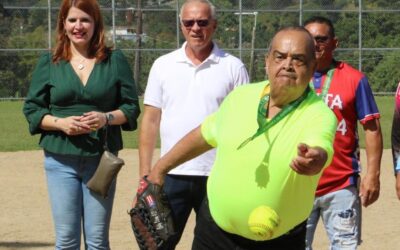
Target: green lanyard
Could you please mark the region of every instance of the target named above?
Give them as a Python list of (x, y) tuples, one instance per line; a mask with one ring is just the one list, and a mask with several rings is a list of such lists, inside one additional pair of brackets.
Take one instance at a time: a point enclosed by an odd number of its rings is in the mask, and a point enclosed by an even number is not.
[[(324, 100), (325, 102), (325, 98), (329, 90), (331, 84), (332, 78), (335, 68), (335, 66), (333, 65), (331, 65), (332, 68), (327, 72), (326, 77), (323, 84), (323, 88), (320, 95), (323, 101)], [(315, 91), (314, 85), (312, 81), (310, 83), (310, 87)]]
[(256, 133), (244, 141), (239, 145), (238, 150), (245, 146), (248, 143), (260, 135), (264, 133), (269, 129), (280, 121), (291, 112), (299, 106), (302, 101), (306, 99), (307, 96), (310, 91), (310, 87), (307, 87), (303, 94), (297, 99), (292, 102), (288, 104), (276, 115), (269, 121), (265, 118), (268, 111), (268, 105), (270, 97), (269, 90), (269, 84), (264, 89), (262, 96), (259, 103), (257, 116), (257, 120), (259, 127), (256, 132)]

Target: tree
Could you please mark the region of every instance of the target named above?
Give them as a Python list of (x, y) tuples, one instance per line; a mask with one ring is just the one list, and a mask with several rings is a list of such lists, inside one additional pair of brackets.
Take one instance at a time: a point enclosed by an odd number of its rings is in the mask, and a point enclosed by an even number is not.
[(385, 55), (378, 65), (376, 66), (371, 74), (369, 74), (369, 78), (372, 85), (373, 91), (388, 92), (396, 92), (397, 85), (400, 80), (400, 52), (393, 52)]

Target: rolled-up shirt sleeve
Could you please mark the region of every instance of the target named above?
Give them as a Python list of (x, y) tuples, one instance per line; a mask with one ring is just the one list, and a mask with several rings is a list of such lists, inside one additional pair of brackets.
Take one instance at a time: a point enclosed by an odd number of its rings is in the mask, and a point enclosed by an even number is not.
[(116, 72), (118, 79), (120, 83), (120, 102), (118, 108), (123, 112), (127, 119), (127, 123), (121, 125), (122, 129), (126, 131), (131, 131), (137, 129), (137, 119), (140, 113), (140, 109), (139, 105), (137, 92), (136, 87), (131, 69), (129, 64), (126, 58), (121, 51), (116, 51), (115, 56)]
[(218, 144), (217, 145), (216, 125), (215, 120), (216, 122), (216, 112), (205, 118), (205, 119), (201, 125), (201, 133), (205, 141), (210, 145), (215, 148)]
[(35, 68), (33, 73), (31, 82), (27, 96), (23, 108), (23, 112), (29, 124), (29, 131), (32, 135), (37, 134), (42, 132), (40, 127), (42, 119), (45, 115), (50, 113), (49, 109), (50, 97), (50, 67), (51, 62), (50, 53), (48, 53), (41, 56)]

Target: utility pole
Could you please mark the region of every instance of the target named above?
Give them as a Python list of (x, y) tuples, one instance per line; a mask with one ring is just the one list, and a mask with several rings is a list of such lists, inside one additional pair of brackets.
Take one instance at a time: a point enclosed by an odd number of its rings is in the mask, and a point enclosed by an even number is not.
[(255, 56), (254, 58), (255, 50), (254, 52), (255, 46), (255, 37), (256, 33), (257, 19), (258, 12), (255, 12), (253, 13), (254, 17), (254, 22), (252, 31), (251, 48), (250, 60), (249, 77), (251, 81), (253, 81), (254, 74), (254, 70)]
[(253, 81), (254, 69), (254, 65), (255, 59), (254, 61), (255, 55), (255, 38), (256, 34), (257, 18), (258, 12), (236, 12), (233, 14), (238, 15), (241, 17), (243, 15), (253, 15), (254, 17), (254, 21), (252, 30), (251, 45), (250, 57), (249, 74), (250, 81)]
[(135, 57), (134, 70), (134, 78), (137, 89), (139, 95), (143, 94), (144, 92), (140, 85), (140, 74), (141, 54), (140, 50), (141, 48), (141, 37), (143, 32), (142, 29), (142, 11), (141, 6), (142, 8), (141, 0), (137, 0), (136, 13), (137, 20), (136, 33)]

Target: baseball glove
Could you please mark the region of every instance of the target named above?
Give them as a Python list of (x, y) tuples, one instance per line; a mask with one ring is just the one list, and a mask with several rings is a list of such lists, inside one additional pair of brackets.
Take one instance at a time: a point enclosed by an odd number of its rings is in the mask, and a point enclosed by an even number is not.
[(152, 250), (161, 249), (165, 243), (174, 233), (174, 225), (170, 206), (166, 196), (161, 186), (151, 183), (144, 176), (140, 181), (136, 196), (136, 204), (129, 212), (132, 228), (137, 242), (141, 250)]

